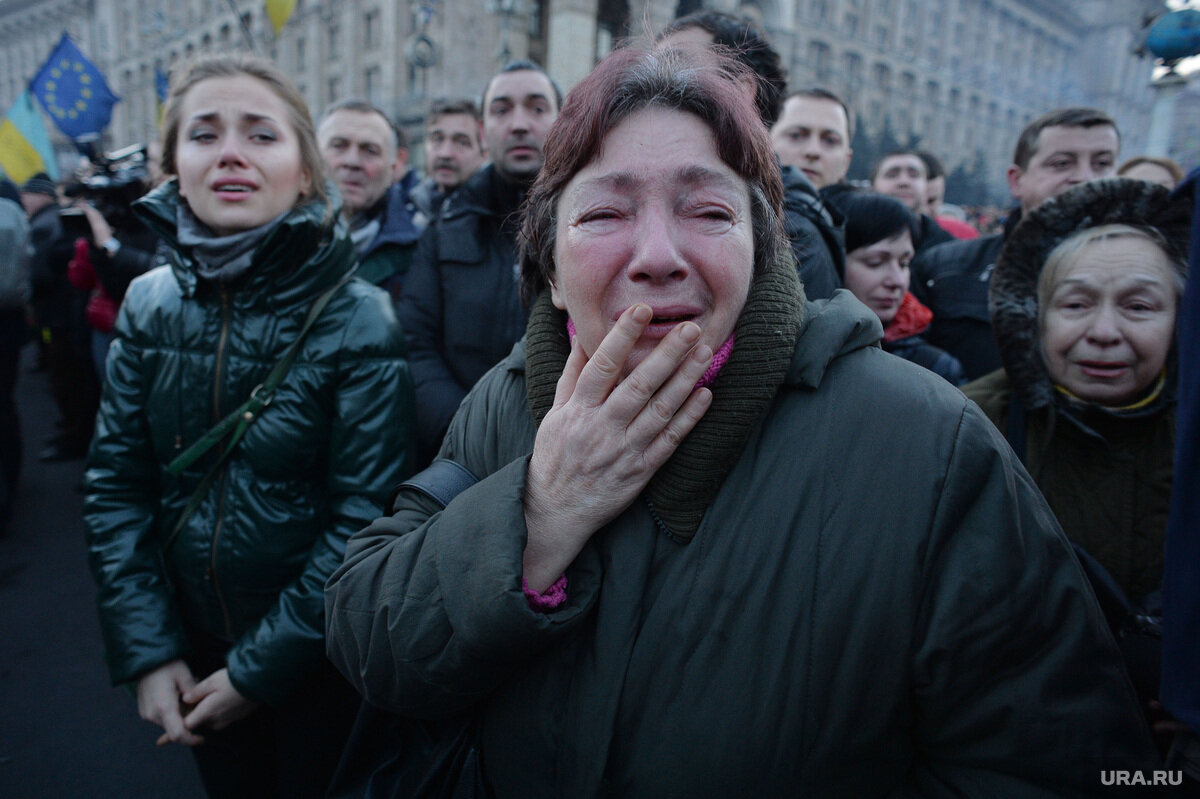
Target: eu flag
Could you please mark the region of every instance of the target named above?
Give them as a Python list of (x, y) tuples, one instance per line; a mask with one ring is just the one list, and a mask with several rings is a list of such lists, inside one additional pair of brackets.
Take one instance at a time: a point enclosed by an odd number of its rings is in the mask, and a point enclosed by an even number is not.
[(103, 76), (95, 65), (88, 60), (64, 32), (63, 37), (31, 82), (30, 89), (63, 133), (73, 139), (101, 132), (111, 119), (112, 107), (120, 99), (112, 93)]

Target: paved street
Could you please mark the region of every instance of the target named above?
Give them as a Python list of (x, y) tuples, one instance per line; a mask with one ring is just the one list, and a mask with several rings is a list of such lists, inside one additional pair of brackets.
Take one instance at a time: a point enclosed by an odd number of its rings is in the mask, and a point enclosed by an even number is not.
[(155, 747), (156, 727), (139, 720), (132, 695), (108, 685), (94, 605), (94, 586), (87, 568), (80, 515), (82, 462), (45, 465), (35, 458), (43, 440), (51, 434), (56, 416), (44, 373), (29, 374), (34, 348), (29, 347), (19, 381), (18, 398), (26, 448), (24, 467), (13, 520), (7, 535), (0, 536), (0, 796), (4, 799), (154, 799), (190, 799), (204, 796), (190, 754), (180, 747)]

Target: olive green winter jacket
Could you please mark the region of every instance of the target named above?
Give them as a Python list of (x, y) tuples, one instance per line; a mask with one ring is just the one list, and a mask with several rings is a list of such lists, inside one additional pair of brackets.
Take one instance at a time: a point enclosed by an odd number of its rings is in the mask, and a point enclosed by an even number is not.
[(938, 376), (878, 349), (879, 321), (845, 291), (827, 302), (809, 303), (786, 378), (686, 545), (663, 535), (645, 501), (636, 501), (591, 539), (568, 570), (567, 602), (549, 614), (532, 611), (521, 589), (525, 475), (536, 431), (527, 401), (527, 361), (521, 344), (465, 398), (441, 449), (481, 478), (442, 508), (418, 491), (401, 491), (394, 512), (355, 536), (327, 589), (329, 657), (371, 703), (415, 717), (440, 717), (475, 706), (481, 715), (482, 763), (499, 799), (618, 797), (1052, 797), (1099, 793), (1101, 769), (1153, 768), (1152, 745), (1103, 618), (1064, 537), (1027, 474), (977, 407)]
[(107, 660), (113, 683), (127, 683), (188, 651), (187, 625), (232, 643), (226, 662), (233, 687), (252, 700), (276, 703), (288, 697), (324, 658), (322, 587), (342, 558), (347, 538), (377, 516), (387, 493), (406, 472), (413, 418), (412, 388), (401, 333), (387, 294), (356, 279), (341, 287), (323, 311), (274, 397), (228, 459), (221, 475), (177, 536), (167, 539), (194, 490), (219, 454), (216, 447), (177, 477), (165, 468), (182, 451), (248, 398), (297, 336), (313, 300), (356, 267), (352, 245), (326, 205), (312, 202), (291, 212), (258, 248), (251, 271), (225, 287), (198, 277), (194, 259), (177, 244), (175, 217), (179, 196), (173, 182), (143, 198), (137, 211), (171, 248), (170, 263), (134, 280), (122, 305), (86, 477), (85, 519), (92, 570), (99, 586), (99, 608)]

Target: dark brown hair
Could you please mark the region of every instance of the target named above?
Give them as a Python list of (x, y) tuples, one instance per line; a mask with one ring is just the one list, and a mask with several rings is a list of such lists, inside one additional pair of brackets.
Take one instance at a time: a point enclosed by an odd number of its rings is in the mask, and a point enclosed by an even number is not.
[(755, 272), (789, 248), (780, 222), (783, 193), (780, 172), (767, 134), (745, 89), (747, 83), (745, 66), (711, 51), (627, 48), (612, 53), (571, 91), (544, 145), (545, 161), (525, 204), (521, 235), (522, 292), (529, 301), (553, 281), (558, 199), (570, 180), (600, 154), (606, 136), (624, 120), (648, 107), (676, 110), (695, 115), (712, 130), (719, 158), (746, 181), (751, 200)]

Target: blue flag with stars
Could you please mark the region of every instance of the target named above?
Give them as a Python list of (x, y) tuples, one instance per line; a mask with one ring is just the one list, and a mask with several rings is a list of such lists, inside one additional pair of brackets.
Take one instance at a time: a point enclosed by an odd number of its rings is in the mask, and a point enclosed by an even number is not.
[(112, 118), (112, 106), (120, 100), (112, 92), (98, 68), (88, 60), (65, 33), (57, 46), (30, 83), (30, 90), (63, 133), (74, 140), (86, 135), (100, 133)]

